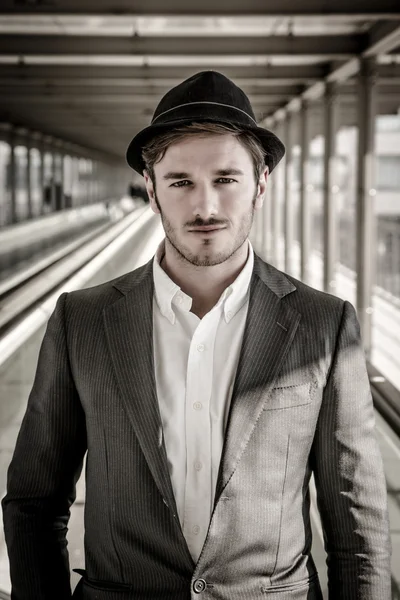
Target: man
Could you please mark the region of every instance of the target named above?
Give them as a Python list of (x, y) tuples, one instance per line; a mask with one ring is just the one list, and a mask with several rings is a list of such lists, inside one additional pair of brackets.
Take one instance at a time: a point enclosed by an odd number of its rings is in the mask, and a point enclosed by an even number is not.
[(167, 93), (155, 111), (152, 123), (132, 140), (126, 156), (131, 167), (144, 175), (152, 210), (160, 214), (166, 235), (153, 261), (129, 274), (100, 286), (62, 295), (50, 320), (40, 354), (36, 377), (9, 472), (7, 495), (3, 501), (6, 539), (9, 551), (14, 600), (62, 600), (71, 597), (65, 537), (70, 507), (86, 448), (85, 570), (73, 597), (88, 600), (184, 600), (194, 598), (226, 600), (320, 600), (322, 596), (311, 552), (309, 479), (314, 472), (327, 552), (330, 599), (390, 600), (389, 534), (383, 469), (373, 431), (374, 415), (356, 316), (351, 304), (310, 288), (263, 262), (252, 250), (248, 237), (255, 211), (262, 206), (268, 176), (284, 154), (283, 145), (273, 133), (257, 126), (247, 96), (223, 75), (212, 71), (196, 74)]

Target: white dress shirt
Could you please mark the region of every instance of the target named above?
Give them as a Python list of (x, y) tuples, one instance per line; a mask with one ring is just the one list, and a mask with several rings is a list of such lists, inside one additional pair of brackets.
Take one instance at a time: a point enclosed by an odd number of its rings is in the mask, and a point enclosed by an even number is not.
[(250, 242), (247, 262), (235, 281), (224, 291), (215, 306), (201, 319), (191, 312), (192, 298), (183, 292), (169, 277), (160, 265), (165, 252), (165, 240), (158, 248), (153, 264), (154, 289), (153, 308), (153, 330), (154, 358), (156, 385), (170, 475), (181, 526), (193, 560), (197, 562), (206, 537), (211, 515), (233, 386), (237, 368), (248, 308), (249, 288), (254, 262), (253, 250)]

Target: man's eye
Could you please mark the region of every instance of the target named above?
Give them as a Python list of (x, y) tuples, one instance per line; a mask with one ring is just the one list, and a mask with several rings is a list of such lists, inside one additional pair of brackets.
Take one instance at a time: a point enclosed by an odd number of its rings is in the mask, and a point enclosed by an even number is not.
[(171, 187), (183, 187), (188, 185), (191, 183), (187, 180), (182, 180), (177, 182), (176, 182), (172, 184), (171, 183)]
[(235, 181), (234, 179), (221, 177), (221, 178), (218, 179), (217, 182), (222, 183), (230, 183)]

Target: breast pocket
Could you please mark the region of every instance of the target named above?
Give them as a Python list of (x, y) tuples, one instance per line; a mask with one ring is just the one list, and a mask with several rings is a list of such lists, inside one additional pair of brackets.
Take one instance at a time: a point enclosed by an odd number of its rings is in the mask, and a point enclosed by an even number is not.
[(264, 407), (266, 411), (283, 409), (287, 409), (310, 404), (312, 400), (312, 393), (313, 385), (311, 381), (309, 382), (291, 385), (281, 386), (273, 388), (269, 395)]

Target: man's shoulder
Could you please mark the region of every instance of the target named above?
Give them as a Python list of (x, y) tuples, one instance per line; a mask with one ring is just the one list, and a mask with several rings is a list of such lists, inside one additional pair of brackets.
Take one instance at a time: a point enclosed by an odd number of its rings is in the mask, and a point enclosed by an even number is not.
[(289, 274), (276, 268), (276, 267), (259, 259), (258, 266), (259, 274), (266, 285), (279, 297), (286, 307), (289, 307), (301, 315), (302, 328), (318, 333), (323, 331), (324, 335), (329, 331), (335, 336), (340, 326), (344, 312), (345, 302), (342, 298), (315, 288), (303, 282)]
[(309, 303), (315, 307), (330, 308), (334, 310), (343, 309), (344, 300), (336, 295), (318, 289), (288, 274), (284, 273), (288, 280), (292, 282), (296, 289), (297, 294), (294, 295), (294, 299), (301, 303)]
[(75, 306), (77, 305), (101, 309), (114, 302), (134, 289), (139, 285), (146, 282), (151, 283), (152, 268), (152, 259), (148, 263), (106, 282), (82, 289), (75, 290), (69, 293), (67, 302), (68, 306)]
[(259, 273), (264, 282), (280, 297), (286, 297), (289, 302), (295, 304), (310, 304), (316, 306), (331, 307), (335, 310), (343, 308), (344, 300), (335, 295), (318, 289), (277, 268), (271, 264), (258, 257), (258, 267)]

